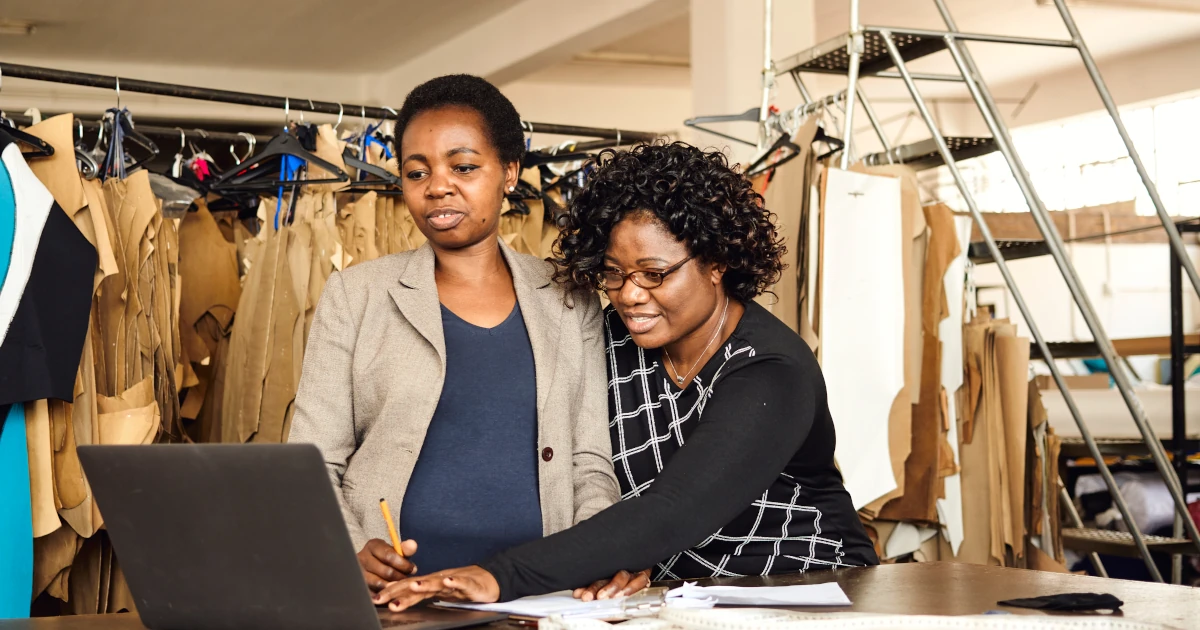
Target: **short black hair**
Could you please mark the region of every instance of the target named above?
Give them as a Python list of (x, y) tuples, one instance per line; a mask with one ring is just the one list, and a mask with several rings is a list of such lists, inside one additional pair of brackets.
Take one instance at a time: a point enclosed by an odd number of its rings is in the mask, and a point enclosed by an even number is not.
[(599, 288), (605, 253), (613, 229), (624, 217), (642, 214), (655, 218), (686, 245), (691, 254), (708, 263), (724, 266), (723, 284), (728, 295), (743, 302), (753, 299), (779, 280), (784, 265), (781, 259), (786, 250), (776, 228), (774, 215), (764, 207), (763, 200), (745, 176), (729, 166), (726, 156), (718, 151), (707, 152), (682, 142), (660, 143), (638, 145), (627, 151), (604, 150), (599, 155), (597, 169), (571, 204), (555, 248), (556, 280), (574, 290)]
[(424, 112), (450, 106), (463, 106), (477, 111), (485, 121), (489, 138), (504, 163), (520, 162), (525, 152), (524, 134), (521, 118), (511, 101), (501, 93), (499, 89), (481, 77), (464, 74), (454, 74), (435, 78), (417, 86), (408, 94), (398, 114), (395, 135), (398, 145), (406, 128), (413, 118)]

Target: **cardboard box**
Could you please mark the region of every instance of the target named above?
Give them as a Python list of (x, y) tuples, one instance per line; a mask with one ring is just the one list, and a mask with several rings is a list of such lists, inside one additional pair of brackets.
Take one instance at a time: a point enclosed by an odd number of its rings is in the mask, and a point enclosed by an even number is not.
[[(1111, 385), (1109, 375), (1105, 373), (1098, 373), (1080, 376), (1065, 376), (1063, 377), (1069, 389), (1075, 390), (1086, 389), (1109, 389)], [(1038, 388), (1042, 390), (1057, 389), (1057, 386), (1051, 376), (1047, 375), (1039, 375), (1034, 378)]]

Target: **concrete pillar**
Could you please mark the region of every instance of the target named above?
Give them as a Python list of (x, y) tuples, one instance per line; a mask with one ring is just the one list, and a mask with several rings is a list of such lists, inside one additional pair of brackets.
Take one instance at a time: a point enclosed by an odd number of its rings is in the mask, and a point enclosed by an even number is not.
[[(764, 0), (691, 0), (691, 72), (694, 115), (735, 114), (759, 106), (762, 96)], [(773, 0), (772, 58), (777, 59), (813, 46), (815, 37), (814, 0)], [(744, 161), (754, 155), (754, 148), (729, 141), (718, 136), (692, 131), (684, 139), (700, 146), (722, 148), (733, 159)], [(784, 75), (777, 83), (770, 102), (781, 107), (792, 107), (799, 102), (799, 96), (790, 78)], [(752, 141), (757, 141), (757, 128), (752, 123), (732, 123), (712, 126), (727, 133)]]

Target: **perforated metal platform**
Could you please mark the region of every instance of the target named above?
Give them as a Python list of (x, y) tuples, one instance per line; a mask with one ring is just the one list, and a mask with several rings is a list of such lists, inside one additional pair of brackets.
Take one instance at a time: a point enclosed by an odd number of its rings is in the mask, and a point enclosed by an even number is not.
[[(1063, 528), (1062, 533), (1064, 546), (1079, 551), (1130, 557), (1139, 557), (1139, 552), (1128, 532), (1082, 528)], [(1195, 546), (1186, 538), (1178, 539), (1147, 535), (1143, 536), (1149, 551), (1167, 554), (1200, 555)]]
[[(817, 46), (777, 62), (776, 71), (781, 74), (795, 71), (846, 75), (849, 70), (849, 56), (847, 50), (847, 35), (843, 34)], [(860, 62), (860, 75), (869, 75), (888, 70), (894, 67), (882, 35), (876, 30), (865, 30), (864, 35), (864, 50)], [(943, 38), (896, 33), (892, 35), (903, 59), (908, 62), (945, 49), (946, 45)]]

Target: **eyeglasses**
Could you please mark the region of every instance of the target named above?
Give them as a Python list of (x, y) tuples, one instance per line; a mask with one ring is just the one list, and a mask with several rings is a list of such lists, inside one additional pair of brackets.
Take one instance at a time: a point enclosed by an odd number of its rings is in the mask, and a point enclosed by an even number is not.
[(612, 269), (605, 269), (601, 274), (601, 284), (603, 289), (611, 291), (619, 290), (624, 286), (626, 279), (631, 279), (636, 286), (645, 289), (653, 289), (659, 287), (667, 276), (676, 271), (695, 257), (690, 256), (662, 271), (637, 271), (625, 273)]

